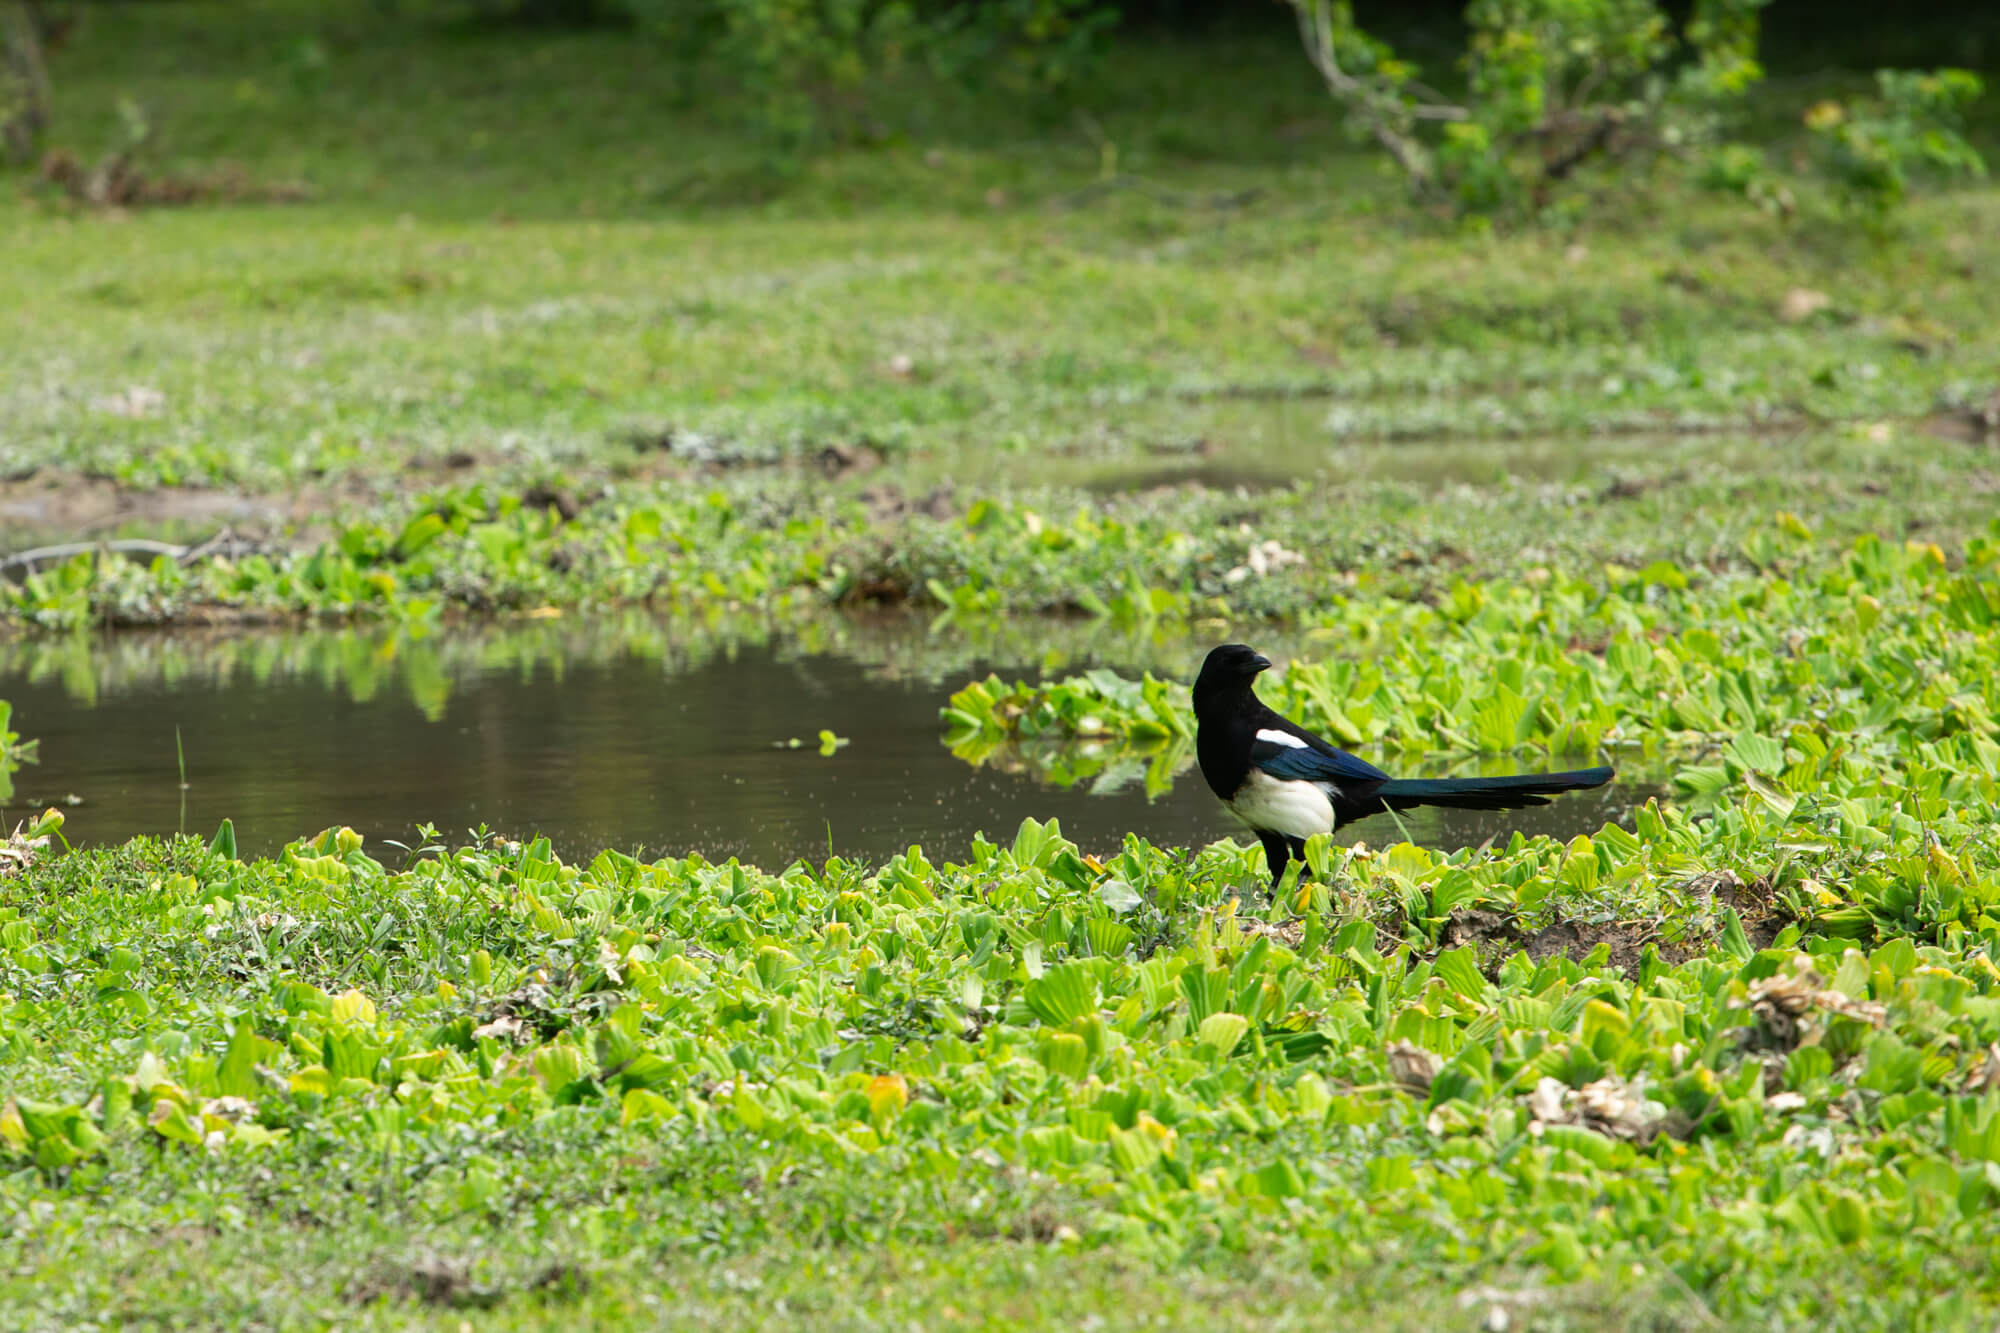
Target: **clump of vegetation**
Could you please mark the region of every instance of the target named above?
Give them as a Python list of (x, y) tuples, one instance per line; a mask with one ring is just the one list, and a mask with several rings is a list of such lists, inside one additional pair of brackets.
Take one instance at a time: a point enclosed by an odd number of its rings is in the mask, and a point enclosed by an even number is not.
[[(1981, 663), (2000, 650), (2000, 527), (1953, 559), (1926, 543), (1898, 549), (1870, 536), (1840, 554), (1811, 543), (1793, 517), (1762, 542), (1761, 573), (1705, 574), (1662, 563), (1590, 580), (1545, 576), (1533, 585), (1459, 583), (1431, 604), (1376, 597), (1347, 597), (1309, 618), (1308, 641), (1339, 646), (1332, 661), (1291, 663), (1262, 689), (1271, 705), (1341, 745), (1457, 759), (1529, 750), (1551, 755), (1587, 754), (1611, 746), (1627, 765), (1671, 774), (1680, 793), (1698, 805), (1743, 782), (1788, 812), (1824, 780), (1822, 767), (1897, 774), (1922, 738), (1967, 736), (1986, 754), (2000, 699)], [(1052, 781), (1143, 771), (1149, 793), (1162, 790), (1192, 763), (1193, 722), (1185, 685), (1147, 677), (1135, 683), (1101, 670), (1035, 685), (987, 680), (961, 688), (944, 712), (948, 743), (970, 762), (1025, 751), (1048, 756), (1036, 769)], [(1905, 664), (1921, 660), (1935, 668), (1929, 687), (1911, 676)], [(1790, 737), (1777, 747), (1759, 738)]]
[[(1631, 184), (1663, 155), (1703, 163), (1709, 179), (1789, 208), (1789, 194), (1769, 181), (1762, 154), (1734, 137), (1730, 122), (1763, 72), (1757, 60), (1759, 13), (1769, 0), (1700, 0), (1680, 29), (1656, 0), (1476, 0), (1467, 6), (1464, 97), (1454, 100), (1419, 82), (1417, 69), (1356, 23), (1349, 0), (1291, 0), (1309, 58), (1357, 131), (1385, 149), (1418, 195), (1476, 214), (1545, 210), (1595, 167)], [(1832, 140), (1821, 164), (1843, 194), (1878, 216), (1903, 203), (1914, 172), (1942, 177), (1983, 175), (1985, 162), (1960, 133), (1963, 110), (1983, 89), (1969, 70), (1934, 72), (1881, 70), (1879, 101), (1847, 108), (1825, 103), (1808, 112), (1808, 122)]]
[(1983, 81), (1970, 71), (1949, 69), (1932, 72), (1881, 70), (1876, 75), (1878, 91), (1876, 98), (1821, 102), (1808, 111), (1805, 119), (1818, 138), (1825, 170), (1855, 208), (1878, 218), (1906, 202), (1914, 179), (1985, 176), (1985, 159), (1963, 136), (1965, 111), (1984, 93)]
[(688, 67), (713, 66), (727, 73), (751, 99), (760, 125), (786, 143), (880, 137), (887, 129), (874, 119), (876, 85), (913, 63), (954, 81), (1003, 86), (1009, 83), (1043, 96), (1057, 93), (1086, 70), (1097, 36), (1116, 18), (1116, 10), (1095, 0), (1001, 0), (997, 3), (876, 3), (860, 0), (617, 0), (641, 27), (661, 37)]
[(1038, 96), (1058, 95), (1089, 70), (1104, 33), (1117, 22), (1118, 8), (1094, 0), (772, 0), (400, 0), (403, 14), (439, 19), (473, 17), (489, 23), (588, 25), (619, 23), (634, 29), (654, 50), (687, 99), (718, 96), (748, 104), (750, 123), (780, 146), (795, 148), (884, 138), (890, 129), (881, 118), (881, 86), (914, 71), (986, 91), (1008, 91)]
[[(867, 498), (753, 476), (706, 486), (640, 484), (602, 489), (564, 511), (525, 492), (479, 485), (408, 497), (337, 525), (322, 539), (294, 544), (220, 537), (183, 547), (148, 541), (40, 548), (0, 560), (0, 622), (51, 631), (224, 619), (358, 619), (419, 626), (442, 616), (505, 616), (547, 607), (603, 609), (634, 604), (677, 613), (810, 612), (871, 602), (924, 608), (946, 625), (992, 637), (995, 623), (1023, 613), (1067, 612), (1122, 632), (1157, 634), (1209, 619), (1296, 626), (1351, 625), (1358, 642), (1379, 642), (1364, 620), (1400, 623), (1410, 601), (1508, 595), (1489, 582), (1520, 579), (1524, 551), (1561, 587), (1597, 587), (1606, 561), (1638, 572), (1635, 585), (1690, 607), (1702, 593), (1675, 591), (1674, 580), (1712, 591), (1723, 574), (1756, 574), (1895, 522), (1919, 521), (1954, 546), (1983, 531), (1990, 519), (1980, 455), (1966, 450), (1926, 458), (1890, 441), (1877, 454), (1852, 441), (1830, 444), (1831, 471), (1766, 473), (1775, 455), (1753, 442), (1751, 471), (1733, 466), (1737, 445), (1702, 463), (1699, 446), (1648, 461), (1664, 478), (1607, 477), (1582, 488), (1502, 485), (1414, 493), (1401, 483), (1300, 485), (1254, 498), (1192, 488), (1103, 499), (1075, 491), (1047, 491), (1038, 499), (969, 499), (887, 513), (880, 493)], [(1818, 506), (1816, 540), (1797, 518), (1773, 522), (1783, 505)], [(1353, 520), (1330, 534), (1324, 515), (1334, 502)]]

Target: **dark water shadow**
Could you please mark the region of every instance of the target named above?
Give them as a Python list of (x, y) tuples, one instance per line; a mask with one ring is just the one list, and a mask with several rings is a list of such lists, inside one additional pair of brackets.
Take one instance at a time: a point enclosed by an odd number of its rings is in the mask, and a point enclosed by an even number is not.
[[(228, 816), (246, 853), (268, 853), (331, 824), (413, 844), (426, 821), (452, 839), (481, 824), (517, 836), (545, 833), (565, 856), (587, 857), (602, 849), (744, 858), (770, 867), (834, 853), (875, 860), (920, 843), (933, 857), (961, 857), (976, 832), (1006, 838), (1024, 818), (1054, 819), (1088, 851), (1113, 851), (1128, 831), (1167, 845), (1199, 844), (1237, 832), (1193, 773), (1150, 800), (1140, 780), (1052, 786), (1031, 766), (968, 766), (944, 746), (938, 711), (956, 686), (991, 669), (1034, 677), (1040, 665), (1186, 671), (1199, 646), (1137, 637), (1060, 644), (1042, 624), (1024, 645), (929, 634), (906, 619), (875, 625), (843, 620), (784, 634), (757, 626), (689, 626), (627, 615), (616, 620), (450, 630), (422, 639), (385, 631), (305, 630), (0, 644), (0, 696), (15, 702), (15, 729), (40, 739), (41, 762), (14, 774), (16, 796), (0, 816), (11, 821), (74, 793), (82, 802), (67, 811), (71, 841), (103, 843), (142, 833), (209, 833)], [(1617, 786), (1506, 816), (1420, 812), (1406, 822), (1420, 842), (1457, 847), (1520, 831), (1568, 837), (1622, 817), (1645, 793)], [(1398, 840), (1394, 824), (1377, 818), (1350, 831), (1376, 844)], [(829, 757), (817, 751), (822, 729), (849, 740)]]

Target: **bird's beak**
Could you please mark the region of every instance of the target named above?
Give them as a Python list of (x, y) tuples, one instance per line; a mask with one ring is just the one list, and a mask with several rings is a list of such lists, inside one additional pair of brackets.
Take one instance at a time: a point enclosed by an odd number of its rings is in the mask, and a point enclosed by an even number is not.
[(1253, 658), (1254, 667), (1256, 671), (1261, 672), (1268, 669), (1272, 666), (1272, 662), (1266, 657), (1260, 654)]

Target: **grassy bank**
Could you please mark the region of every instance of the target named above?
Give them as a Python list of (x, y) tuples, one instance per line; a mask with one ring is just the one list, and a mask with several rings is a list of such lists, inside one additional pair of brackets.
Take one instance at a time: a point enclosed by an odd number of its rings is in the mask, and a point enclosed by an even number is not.
[(1540, 570), (1597, 580), (1606, 564), (1639, 570), (1663, 561), (1692, 575), (1755, 572), (1770, 565), (1787, 530), (1805, 530), (1836, 546), (1868, 533), (1957, 547), (1986, 527), (2000, 480), (1990, 449), (1885, 428), (1789, 437), (1704, 437), (1671, 445), (1650, 439), (1563, 447), (1541, 443), (1361, 448), (1318, 457), (1313, 477), (1239, 476), (1208, 486), (1200, 460), (1110, 476), (1115, 484), (907, 485), (892, 470), (847, 493), (796, 471), (736, 473), (690, 483), (441, 487), (380, 505), (367, 518), (317, 519), (302, 533), (208, 539), (192, 533), (183, 547), (55, 552), (0, 577), (0, 631), (321, 618), (427, 623), (441, 618), (638, 605), (684, 616), (814, 616), (834, 607), (913, 605), (960, 623), (1016, 613), (1078, 613), (1120, 628), (1214, 622), (1306, 626), (1348, 596), (1440, 597), (1456, 583), (1518, 579)]
[[(721, 1323), (750, 1308), (865, 1326), (939, 1300), (938, 1320), (975, 1327), (1081, 1309), (1125, 1328), (1223, 1303), (1222, 1323), (1340, 1298), (1401, 1328), (1486, 1318), (1495, 1305), (1530, 1327), (1646, 1318), (1661, 1327), (1971, 1325), (2000, 1301), (1983, 1277), (1993, 1229), (2000, 870), (1991, 816), (2000, 780), (1993, 538), (1952, 551), (1866, 539), (1841, 552), (1793, 529), (1773, 539), (1765, 572), (1698, 584), (1663, 566), (1599, 587), (1559, 580), (1324, 623), (1347, 659), (1291, 670), (1277, 694), (1317, 725), (1361, 743), (1392, 733), (1448, 750), (1596, 744), (1680, 757), (1685, 807), (1649, 805), (1625, 828), (1455, 852), (1313, 846), (1316, 881), (1264, 899), (1261, 853), (1227, 841), (1189, 852), (1132, 840), (1098, 861), (1036, 823), (951, 865), (913, 849), (881, 866), (558, 860), (542, 842), (384, 849), (334, 829), (267, 860), (237, 860), (231, 835), (56, 855), (59, 819), (16, 836), (0, 882), (10, 1113), (0, 1117), (15, 1259), (0, 1296), (24, 1326), (185, 1310), (196, 1295), (224, 1323), (425, 1325), (489, 1307), (502, 1325), (562, 1316), (636, 1327), (664, 1317)], [(961, 725), (1173, 735), (1179, 696), (1071, 684), (974, 714), (969, 691)]]

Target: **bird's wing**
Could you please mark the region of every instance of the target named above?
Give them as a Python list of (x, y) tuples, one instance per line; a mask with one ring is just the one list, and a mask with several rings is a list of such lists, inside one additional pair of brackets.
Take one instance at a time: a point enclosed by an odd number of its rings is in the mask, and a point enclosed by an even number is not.
[(1256, 731), (1251, 748), (1251, 764), (1273, 777), (1289, 780), (1342, 783), (1384, 781), (1388, 775), (1354, 755), (1336, 748), (1290, 724), (1268, 725)]

